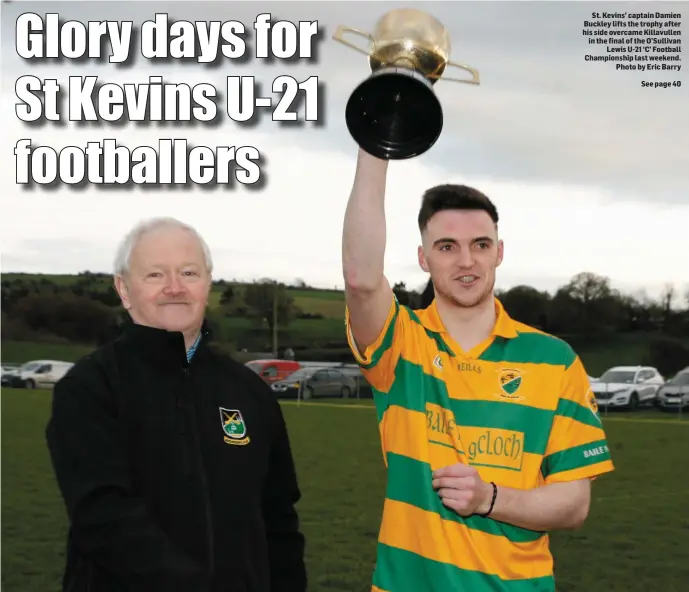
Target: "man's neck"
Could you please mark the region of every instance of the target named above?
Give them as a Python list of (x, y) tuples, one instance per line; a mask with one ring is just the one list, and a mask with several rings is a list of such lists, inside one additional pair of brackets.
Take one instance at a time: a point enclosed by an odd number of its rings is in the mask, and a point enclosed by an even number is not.
[(436, 304), (439, 316), (445, 328), (450, 335), (462, 348), (466, 352), (470, 350), (488, 338), (493, 332), (497, 318), (493, 294), (478, 305), (469, 308), (461, 307), (438, 296), (436, 298)]

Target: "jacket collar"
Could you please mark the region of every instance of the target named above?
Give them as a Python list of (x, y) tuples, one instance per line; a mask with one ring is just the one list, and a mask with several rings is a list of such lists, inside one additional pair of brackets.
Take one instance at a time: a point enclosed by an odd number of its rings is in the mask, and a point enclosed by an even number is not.
[[(166, 365), (173, 365), (177, 367), (189, 365), (183, 334), (176, 331), (169, 331), (135, 323), (128, 317), (123, 325), (122, 341), (126, 346), (136, 350), (138, 354), (149, 360)], [(212, 338), (212, 332), (205, 319), (201, 329), (200, 339), (197, 343), (194, 357), (200, 355)]]
[[(492, 337), (514, 338), (518, 336), (515, 321), (508, 315), (500, 301), (496, 297), (494, 300), (497, 318), (492, 333)], [(430, 331), (439, 334), (448, 334), (441, 319), (437, 309), (436, 299), (434, 299), (427, 309), (416, 311), (417, 315), (422, 325)]]

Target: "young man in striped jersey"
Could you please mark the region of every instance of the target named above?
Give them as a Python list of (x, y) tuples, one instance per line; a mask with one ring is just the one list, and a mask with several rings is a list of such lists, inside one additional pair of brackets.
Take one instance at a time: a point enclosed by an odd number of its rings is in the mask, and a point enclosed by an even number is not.
[(593, 395), (582, 363), (568, 343), (511, 319), (494, 295), (495, 273), (503, 258), (503, 244), (498, 235), (498, 213), (489, 198), (473, 188), (455, 185), (437, 186), (424, 194), (418, 218), (422, 244), (418, 251), (419, 264), (430, 276), (436, 295), (430, 307), (415, 311), (397, 303), (383, 269), (386, 234), (384, 203), (387, 163), (360, 151), (353, 188), (345, 215), (343, 238), (343, 269), (346, 287), (346, 321), (349, 344), (374, 392), (388, 481), (372, 588), (373, 592), (499, 592), (556, 591), (548, 531), (581, 527), (588, 516), (593, 478), (614, 469)]

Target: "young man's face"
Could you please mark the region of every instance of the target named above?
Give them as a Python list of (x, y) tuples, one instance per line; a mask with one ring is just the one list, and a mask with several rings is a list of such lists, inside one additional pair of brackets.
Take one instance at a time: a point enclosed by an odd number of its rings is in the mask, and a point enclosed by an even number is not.
[(419, 263), (423, 270), (429, 272), (437, 295), (461, 307), (470, 308), (478, 305), (493, 297), (496, 270), (503, 260), (503, 243), (498, 240), (496, 227), (487, 212), (480, 210), (444, 210), (432, 215), (422, 235), (422, 244), (418, 251)]

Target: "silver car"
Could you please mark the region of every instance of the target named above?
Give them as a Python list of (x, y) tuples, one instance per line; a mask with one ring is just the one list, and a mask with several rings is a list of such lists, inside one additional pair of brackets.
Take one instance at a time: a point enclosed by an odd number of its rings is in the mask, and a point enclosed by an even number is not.
[(685, 369), (677, 374), (671, 379), (662, 385), (657, 394), (657, 403), (659, 407), (666, 409), (683, 409), (689, 407), (689, 369)]

